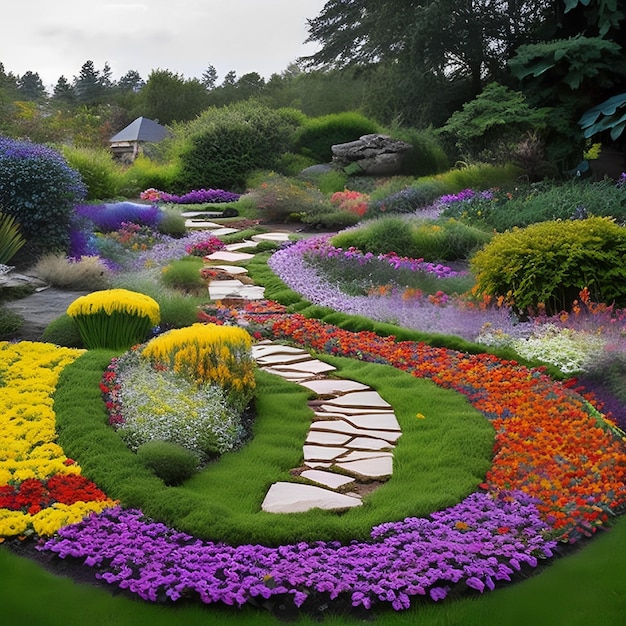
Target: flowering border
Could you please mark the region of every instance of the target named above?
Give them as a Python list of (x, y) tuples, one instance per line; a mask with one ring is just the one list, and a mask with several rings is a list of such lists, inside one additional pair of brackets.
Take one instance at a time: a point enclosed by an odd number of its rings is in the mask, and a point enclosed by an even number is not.
[[(388, 602), (397, 610), (409, 608), (413, 596), (427, 596), (436, 601), (463, 590), (492, 590), (500, 582), (513, 580), (519, 571), (553, 555), (558, 540), (573, 543), (608, 523), (610, 517), (620, 512), (626, 501), (626, 457), (620, 434), (578, 395), (542, 373), (487, 355), (469, 355), (414, 342), (396, 342), (393, 337), (382, 338), (370, 332), (353, 333), (316, 320), (276, 312), (264, 318), (274, 337), (285, 339), (322, 352), (389, 364), (463, 393), (495, 426), (497, 435), (493, 465), (482, 488), (459, 504), (425, 518), (410, 518), (373, 527), (370, 541), (299, 543), (275, 548), (256, 545), (229, 546), (202, 541), (145, 518), (139, 510), (111, 509), (65, 528), (43, 546), (45, 550), (82, 559), (86, 565), (98, 568), (98, 577), (151, 601), (198, 597), (204, 603), (221, 602), (232, 605), (288, 595), (298, 607), (321, 596), (331, 600), (347, 596), (353, 606), (370, 607), (378, 602)], [(259, 322), (254, 310), (244, 315)]]

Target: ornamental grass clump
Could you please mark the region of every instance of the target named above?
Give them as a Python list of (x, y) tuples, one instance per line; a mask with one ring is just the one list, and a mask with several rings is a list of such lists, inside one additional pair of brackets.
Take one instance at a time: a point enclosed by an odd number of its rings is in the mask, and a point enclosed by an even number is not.
[(67, 309), (67, 314), (75, 320), (84, 344), (89, 349), (125, 349), (146, 340), (152, 328), (158, 325), (160, 320), (160, 312), (158, 302), (143, 294), (122, 289), (110, 289), (96, 292), (77, 298)]
[(242, 410), (246, 407), (255, 389), (255, 379), (254, 375), (255, 363), (251, 353), (251, 337), (246, 331), (238, 327), (196, 323), (186, 328), (176, 329), (163, 334), (151, 340), (142, 351), (142, 356), (150, 360), (154, 365), (164, 367), (184, 376), (198, 385), (209, 384), (216, 384), (225, 390), (231, 404)]

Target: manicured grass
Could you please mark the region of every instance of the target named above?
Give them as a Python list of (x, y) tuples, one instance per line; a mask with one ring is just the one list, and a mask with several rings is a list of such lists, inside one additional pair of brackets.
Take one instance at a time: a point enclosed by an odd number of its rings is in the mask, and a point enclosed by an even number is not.
[(315, 510), (306, 513), (275, 515), (260, 511), (262, 500), (273, 482), (293, 479), (288, 472), (302, 464), (302, 448), (313, 416), (306, 399), (316, 396), (304, 388), (261, 371), (257, 372), (257, 394), (254, 436), (242, 449), (227, 454), (179, 487), (167, 487), (146, 469), (109, 426), (98, 386), (103, 371), (111, 358), (111, 352), (90, 351), (64, 370), (58, 382), (54, 405), (59, 433), (59, 441), (66, 453), (79, 462), (85, 475), (125, 506), (140, 508), (148, 515), (198, 537), (236, 544), (255, 542), (271, 545), (301, 541), (367, 539), (373, 525), (414, 516), (422, 516), (455, 504), (474, 491), (490, 467), (494, 433), (491, 424), (460, 395), (387, 366), (348, 359), (323, 357), (336, 366), (341, 377), (357, 380), (374, 388), (393, 405), (403, 433), (394, 452), (394, 472), (392, 478), (364, 500), (364, 505), (341, 514)]

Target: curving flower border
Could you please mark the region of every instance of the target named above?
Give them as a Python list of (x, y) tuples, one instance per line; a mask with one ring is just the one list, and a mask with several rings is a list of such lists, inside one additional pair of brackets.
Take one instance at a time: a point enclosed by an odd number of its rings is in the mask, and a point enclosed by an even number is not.
[(75, 461), (66, 457), (61, 448), (56, 444), (55, 419), (51, 397), (62, 369), (78, 357), (84, 351), (35, 342), (22, 342), (15, 344), (0, 342), (0, 411), (0, 537), (27, 536), (34, 533), (45, 536), (51, 535), (62, 527), (79, 521), (91, 512), (98, 512), (117, 505), (90, 481), (81, 475), (81, 469)]
[(289, 595), (297, 606), (321, 596), (330, 600), (346, 596), (354, 606), (388, 602), (397, 610), (408, 608), (414, 595), (440, 600), (453, 592), (493, 590), (499, 582), (513, 580), (519, 571), (553, 555), (558, 540), (572, 543), (595, 532), (623, 508), (626, 497), (626, 455), (621, 434), (581, 397), (541, 372), (487, 355), (469, 355), (413, 342), (396, 342), (393, 337), (382, 338), (372, 333), (354, 333), (297, 315), (248, 311), (249, 321), (263, 316), (273, 335), (321, 352), (386, 363), (464, 394), (497, 428), (494, 462), (480, 491), (456, 505), (426, 518), (410, 518), (373, 527), (370, 541), (300, 543), (275, 547), (252, 545), (231, 546), (202, 541), (144, 517), (140, 511), (114, 508), (64, 528), (42, 547), (63, 557), (74, 557), (97, 569), (101, 578), (152, 602), (195, 597), (206, 603), (221, 602), (230, 605)]

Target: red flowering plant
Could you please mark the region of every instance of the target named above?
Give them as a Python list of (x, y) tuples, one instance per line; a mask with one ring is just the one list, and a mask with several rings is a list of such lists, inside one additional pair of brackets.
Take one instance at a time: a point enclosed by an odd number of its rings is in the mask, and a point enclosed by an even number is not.
[(219, 238), (212, 235), (208, 235), (204, 240), (192, 243), (185, 247), (188, 255), (203, 257), (212, 254), (217, 251), (222, 250), (225, 246), (224, 242), (219, 239)]
[(336, 192), (331, 196), (330, 201), (332, 205), (337, 207), (342, 210), (355, 214), (362, 218), (367, 212), (370, 197), (366, 194), (345, 189), (344, 191)]

